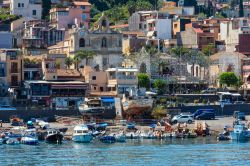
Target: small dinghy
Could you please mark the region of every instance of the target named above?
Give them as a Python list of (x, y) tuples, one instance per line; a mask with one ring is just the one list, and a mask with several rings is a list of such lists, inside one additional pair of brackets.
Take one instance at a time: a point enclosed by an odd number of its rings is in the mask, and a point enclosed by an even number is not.
[(17, 145), (21, 143), (16, 139), (14, 138), (9, 138), (6, 142), (7, 145)]
[(231, 139), (230, 136), (228, 136), (222, 133), (219, 133), (218, 137), (217, 135), (217, 140), (220, 141), (226, 141)]
[(102, 136), (100, 139), (101, 142), (106, 143), (115, 143), (116, 142), (116, 138), (113, 136), (105, 135), (107, 136)]

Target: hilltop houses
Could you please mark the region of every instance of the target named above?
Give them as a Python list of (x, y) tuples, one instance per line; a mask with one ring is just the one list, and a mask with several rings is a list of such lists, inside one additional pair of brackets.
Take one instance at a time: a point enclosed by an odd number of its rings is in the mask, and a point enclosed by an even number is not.
[[(46, 20), (44, 18), (42, 0), (10, 0), (8, 4), (0, 2), (1, 8), (9, 8), (11, 14), (18, 16), (15, 20), (0, 26), (0, 38), (5, 40), (0, 40), (0, 91), (2, 96), (11, 95), (16, 102), (24, 100), (27, 104), (33, 101), (39, 105), (44, 105), (57, 110), (63, 109), (76, 108), (83, 102), (86, 97), (110, 97), (136, 96), (139, 86), (138, 74), (143, 73), (148, 74), (150, 83), (148, 90), (154, 90), (154, 82), (159, 79), (165, 81), (168, 87), (165, 94), (196, 92), (197, 87), (220, 86), (217, 79), (221, 73), (229, 71), (233, 72), (244, 82), (241, 89), (245, 89), (244, 93), (247, 97), (249, 90), (249, 74), (248, 70), (250, 50), (249, 44), (250, 38), (250, 19), (246, 17), (238, 18), (204, 17), (197, 14), (196, 8), (184, 5), (187, 1), (172, 2), (164, 1), (161, 9), (148, 11), (134, 11), (127, 20), (122, 20), (121, 24), (110, 19), (106, 13), (100, 13), (95, 21), (90, 15), (91, 5), (88, 0), (51, 0), (51, 8), (47, 10)], [(229, 2), (223, 1), (212, 2), (208, 1), (198, 1), (199, 8), (211, 7), (211, 14), (227, 10), (222, 6)], [(247, 3), (244, 3), (245, 9), (247, 9)]]

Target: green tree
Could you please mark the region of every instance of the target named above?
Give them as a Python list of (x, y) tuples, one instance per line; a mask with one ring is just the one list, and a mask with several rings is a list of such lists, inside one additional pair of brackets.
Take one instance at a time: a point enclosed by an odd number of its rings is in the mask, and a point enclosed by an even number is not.
[(137, 0), (136, 5), (135, 3), (135, 7), (136, 11), (141, 11), (152, 10), (154, 8), (152, 4), (149, 2), (145, 0)]
[(159, 120), (164, 117), (166, 117), (167, 114), (167, 110), (162, 106), (158, 105), (155, 107), (154, 108), (151, 114), (155, 119)]
[(164, 94), (164, 93), (166, 89), (166, 81), (160, 79), (156, 79), (158, 80), (155, 80), (153, 84), (155, 89), (157, 90), (157, 93), (161, 95)]
[(80, 50), (78, 51), (77, 51), (74, 57), (74, 59), (78, 61), (79, 64), (80, 61), (79, 60), (87, 59), (86, 60), (86, 65), (89, 65), (89, 61), (91, 58), (92, 60), (95, 55), (96, 55), (94, 51), (90, 50)]
[(202, 12), (203, 13), (199, 13), (198, 15), (198, 18), (206, 19), (207, 17), (207, 15), (206, 14)]
[(169, 52), (171, 54), (178, 58), (179, 58), (188, 52), (188, 49), (183, 47), (174, 47), (176, 48), (171, 48)]
[(70, 57), (66, 57), (64, 61), (64, 62), (68, 69), (69, 67), (70, 69), (70, 67), (73, 63), (73, 59)]
[(47, 17), (49, 14), (49, 12), (51, 8), (51, 0), (42, 0), (42, 19), (48, 18)]
[(202, 50), (203, 52), (206, 56), (210, 56), (214, 51), (215, 47), (214, 44), (210, 44), (208, 45)]
[(223, 73), (219, 76), (219, 78), (220, 84), (230, 86), (237, 86), (239, 81), (239, 80), (235, 74), (236, 73), (230, 72), (225, 72)]
[(150, 80), (148, 74), (144, 73), (139, 73), (138, 76), (138, 85), (141, 89), (141, 87), (148, 89), (149, 89), (150, 85)]

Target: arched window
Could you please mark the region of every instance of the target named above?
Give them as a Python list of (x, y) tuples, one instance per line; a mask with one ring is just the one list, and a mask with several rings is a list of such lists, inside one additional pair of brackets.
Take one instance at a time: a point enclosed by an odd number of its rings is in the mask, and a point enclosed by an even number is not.
[(105, 19), (103, 20), (102, 21), (102, 26), (105, 27), (107, 26), (107, 23)]
[(147, 68), (145, 63), (142, 63), (140, 66), (140, 72), (142, 73), (146, 73)]
[(102, 39), (102, 47), (107, 47), (107, 40), (104, 36)]
[(85, 39), (83, 38), (82, 37), (79, 41), (79, 47), (85, 47)]

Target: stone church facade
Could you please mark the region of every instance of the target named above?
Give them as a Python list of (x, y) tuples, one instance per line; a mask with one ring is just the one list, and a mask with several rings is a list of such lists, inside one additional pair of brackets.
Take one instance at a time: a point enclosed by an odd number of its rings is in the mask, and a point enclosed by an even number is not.
[(75, 53), (80, 50), (93, 50), (96, 54), (93, 59), (89, 60), (89, 64), (86, 64), (86, 60), (84, 60), (79, 64), (82, 65), (89, 65), (94, 68), (98, 66), (99, 70), (104, 70), (110, 67), (116, 67), (121, 66), (123, 58), (122, 51), (122, 34), (118, 32), (111, 30), (109, 25), (109, 21), (106, 16), (102, 15), (98, 21), (95, 25), (95, 28), (92, 30), (88, 30), (84, 28), (76, 27), (69, 31), (71, 49), (70, 47), (70, 55), (74, 56)]

